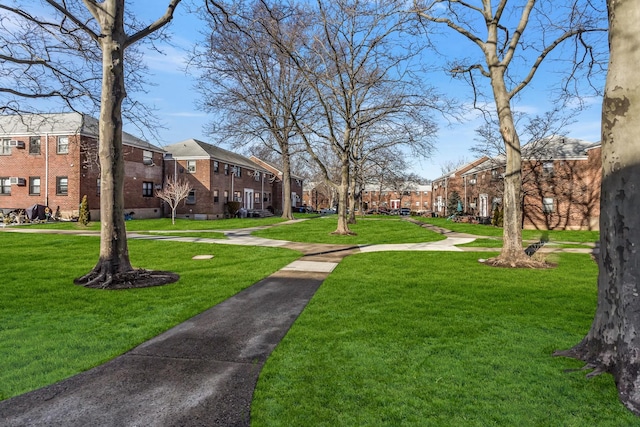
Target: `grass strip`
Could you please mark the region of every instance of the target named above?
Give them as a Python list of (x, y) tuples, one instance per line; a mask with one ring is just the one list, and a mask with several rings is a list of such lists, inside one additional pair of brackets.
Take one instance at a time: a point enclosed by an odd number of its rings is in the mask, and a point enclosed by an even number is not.
[(322, 217), (296, 223), (283, 225), (253, 232), (255, 236), (279, 240), (286, 240), (298, 242), (307, 242), (333, 244), (380, 244), (403, 243), (416, 243), (443, 240), (444, 236), (395, 217), (358, 218), (356, 224), (350, 224), (349, 227), (356, 235), (337, 235), (331, 234), (337, 228), (337, 216)]
[(597, 267), (588, 255), (560, 254), (558, 268), (546, 270), (523, 270), (495, 269), (477, 262), (479, 253), (397, 253), (360, 254), (345, 259), (325, 282), (267, 362), (257, 385), (251, 412), (253, 426), (334, 425), (385, 426), (417, 425), (440, 426), (639, 426), (640, 420), (620, 405), (612, 378), (608, 375), (586, 380), (584, 371), (566, 373), (583, 365), (575, 360), (551, 357), (552, 351), (575, 345), (588, 330), (595, 310)]
[[(599, 231), (579, 230), (522, 230), (522, 236), (525, 241), (538, 241), (544, 237), (551, 241), (560, 242), (587, 243), (592, 243), (599, 240)], [(503, 237), (503, 228), (489, 225), (462, 223), (452, 221), (445, 218), (419, 217), (414, 217), (416, 220), (454, 231), (468, 234), (493, 237)]]
[[(136, 267), (178, 272), (182, 278), (176, 283), (160, 287), (114, 291), (87, 289), (73, 284), (73, 279), (89, 271), (97, 261), (99, 250), (99, 238), (62, 235), (38, 235), (19, 233), (0, 233), (0, 271), (2, 295), (0, 305), (0, 399), (5, 399), (60, 380), (95, 366), (123, 353), (150, 338), (230, 297), (298, 258), (301, 254), (287, 249), (142, 240), (128, 240), (131, 262)], [(208, 260), (191, 260), (194, 255), (213, 254), (215, 258)]]

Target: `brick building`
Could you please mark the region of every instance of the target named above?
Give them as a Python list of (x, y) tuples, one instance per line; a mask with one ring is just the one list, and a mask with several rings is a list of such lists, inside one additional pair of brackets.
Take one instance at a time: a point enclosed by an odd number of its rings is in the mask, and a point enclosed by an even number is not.
[[(433, 180), (432, 185), (432, 209), (435, 214), (439, 216), (448, 216), (455, 212), (448, 212), (447, 208), (450, 197), (454, 192), (458, 194), (459, 198), (466, 202), (466, 208), (464, 204), (460, 207), (463, 212), (469, 212), (473, 202), (468, 201), (473, 199), (467, 192), (472, 182), (478, 183), (478, 176), (471, 175), (470, 179), (466, 173), (475, 169), (480, 165), (488, 161), (489, 157), (483, 156)], [(479, 201), (475, 201), (476, 205), (473, 209), (484, 213), (484, 206), (480, 206)], [(485, 212), (490, 212), (487, 207)], [(474, 182), (469, 180), (475, 179)]]
[[(207, 143), (193, 139), (190, 139), (164, 147), (170, 155), (165, 157), (165, 171), (168, 179), (186, 180), (193, 188), (184, 204), (181, 203), (176, 212), (177, 217), (201, 219), (210, 219), (223, 218), (228, 215), (226, 203), (230, 201), (237, 201), (248, 211), (267, 211), (279, 213), (282, 208), (282, 185), (276, 171), (264, 166), (266, 162), (255, 162), (248, 158)], [(302, 194), (302, 181), (298, 178), (291, 178), (292, 194)]]
[[(98, 119), (78, 113), (13, 116), (0, 116), (0, 209), (7, 211), (27, 208), (35, 204), (39, 204), (50, 207), (52, 211), (58, 210), (62, 218), (70, 218), (78, 215), (82, 197), (86, 194), (92, 220), (99, 219), (100, 184), (99, 179), (100, 171), (97, 153), (98, 145)], [(163, 150), (129, 134), (123, 132), (123, 145), (125, 169), (125, 210), (134, 212), (136, 218), (160, 217), (162, 213), (160, 200), (154, 196), (154, 189), (163, 184), (162, 166)]]
[[(599, 210), (601, 171), (600, 144), (577, 139), (554, 135), (534, 141), (522, 147), (522, 199), (523, 229), (597, 229), (599, 224)], [(499, 156), (491, 159), (486, 158), (481, 162), (476, 161), (464, 166), (448, 176), (439, 178), (434, 181), (434, 204), (439, 207), (442, 216), (452, 214), (445, 211), (448, 196), (455, 190), (460, 195), (462, 206), (462, 213), (479, 217), (490, 217), (494, 209), (502, 203), (504, 165), (504, 156)]]

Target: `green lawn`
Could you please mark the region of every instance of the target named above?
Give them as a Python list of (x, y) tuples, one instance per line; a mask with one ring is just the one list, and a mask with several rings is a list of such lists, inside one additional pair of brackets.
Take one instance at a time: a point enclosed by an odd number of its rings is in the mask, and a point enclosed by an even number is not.
[[(73, 279), (89, 271), (98, 260), (99, 238), (61, 235), (38, 235), (0, 232), (0, 271), (2, 293), (0, 307), (0, 399), (4, 399), (59, 380), (102, 363), (128, 350), (150, 338), (224, 300), (281, 268), (301, 255), (296, 252), (284, 249), (156, 241), (129, 240), (131, 262), (137, 267), (175, 271), (181, 275), (179, 282), (167, 286), (123, 291), (103, 291), (83, 288), (73, 284)], [(211, 260), (191, 260), (197, 254), (214, 254)]]
[(258, 384), (252, 408), (252, 426), (320, 425), (325, 426), (397, 426), (401, 425), (452, 426), (639, 426), (640, 421), (619, 403), (612, 378), (607, 375), (587, 380), (584, 372), (564, 372), (582, 366), (575, 360), (551, 357), (553, 350), (567, 348), (578, 342), (588, 330), (595, 309), (597, 268), (587, 255), (564, 254), (559, 258), (559, 268), (541, 271), (496, 269), (477, 263), (478, 253), (421, 253), (400, 252), (355, 255), (344, 260), (326, 281), (265, 365)]
[[(587, 254), (554, 254), (558, 268), (546, 270), (493, 269), (477, 261), (493, 253), (453, 252), (381, 252), (348, 256), (330, 275), (267, 362), (258, 382), (251, 413), (253, 426), (325, 425), (330, 426), (381, 426), (414, 425), (447, 426), (640, 426), (640, 421), (620, 405), (613, 382), (609, 374), (587, 380), (582, 372), (564, 372), (582, 367), (576, 360), (550, 357), (553, 351), (575, 345), (587, 332), (595, 310), (597, 267)], [(149, 338), (231, 296), (300, 256), (290, 250), (132, 239), (128, 242), (133, 266), (174, 271), (181, 275), (180, 282), (162, 287), (121, 291), (102, 291), (73, 286), (72, 279), (86, 273), (97, 261), (99, 238), (67, 235), (0, 233), (2, 291), (0, 313), (0, 400), (45, 385), (109, 360)], [(443, 237), (398, 218), (362, 219), (353, 227), (359, 236), (329, 236), (337, 223), (330, 216), (264, 230), (258, 234), (287, 239), (315, 239), (331, 243), (394, 243), (435, 240)], [(140, 231), (151, 229), (180, 232), (207, 221), (187, 221), (174, 230), (168, 222), (134, 220)], [(238, 219), (216, 227), (211, 223), (199, 230), (228, 229)], [(215, 254), (212, 260), (191, 260), (197, 254)], [(561, 234), (558, 241), (572, 241)]]
[(298, 242), (311, 242), (333, 244), (378, 244), (401, 243), (414, 243), (435, 241), (444, 239), (444, 236), (402, 220), (398, 217), (376, 217), (358, 218), (356, 224), (350, 224), (349, 228), (357, 234), (348, 236), (331, 234), (337, 228), (337, 216), (333, 215), (296, 223), (283, 225), (254, 232), (253, 234), (261, 237), (280, 240), (286, 240)]
[[(173, 225), (170, 218), (166, 218), (130, 220), (125, 222), (127, 231), (169, 230), (223, 230), (256, 227), (275, 224), (285, 221), (281, 218), (276, 216), (264, 218), (238, 218), (214, 220), (204, 220), (176, 219)], [(23, 227), (68, 230), (92, 230), (96, 231), (100, 230), (100, 222), (91, 222), (85, 227), (77, 222), (62, 221), (58, 222), (54, 222), (24, 225)]]

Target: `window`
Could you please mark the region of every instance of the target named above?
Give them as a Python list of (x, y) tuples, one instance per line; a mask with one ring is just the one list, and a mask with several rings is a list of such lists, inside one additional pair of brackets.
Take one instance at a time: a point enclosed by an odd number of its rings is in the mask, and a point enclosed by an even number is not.
[(260, 192), (255, 192), (254, 195), (254, 204), (260, 204), (261, 196)]
[(224, 193), (224, 199), (225, 203), (229, 202), (229, 192), (225, 190)]
[(153, 195), (153, 183), (151, 182), (143, 182), (142, 189), (142, 193), (143, 197), (152, 197)]
[(213, 189), (213, 199), (214, 203), (219, 203), (219, 190), (215, 189), (214, 191)]
[(554, 162), (552, 161), (545, 161), (542, 166), (543, 170), (543, 173), (547, 175), (553, 175), (554, 171)]
[(254, 177), (255, 181), (260, 181), (260, 179), (261, 175), (259, 171), (255, 171), (254, 173)]
[(29, 180), (29, 194), (32, 195), (40, 195), (41, 191), (41, 181), (40, 177), (30, 177)]
[(29, 142), (29, 154), (32, 154), (37, 155), (41, 154), (41, 143), (39, 135), (34, 137), (30, 137)]
[(242, 200), (242, 195), (240, 191), (234, 191), (233, 198), (234, 201), (241, 202)]
[(146, 165), (154, 165), (153, 160), (153, 154), (152, 152), (147, 150), (143, 150), (143, 164)]
[(0, 155), (10, 155), (11, 153), (10, 143), (10, 139), (2, 139), (0, 142)]
[(96, 193), (99, 197), (100, 196), (101, 190), (101, 181), (99, 177), (97, 180)]
[(66, 136), (58, 136), (57, 141), (57, 153), (60, 154), (67, 154), (69, 151), (69, 146), (68, 137)]
[(11, 189), (10, 178), (8, 177), (0, 177), (0, 194), (3, 195), (10, 195), (11, 193)]
[(226, 164), (224, 166), (224, 175), (229, 175), (229, 166), (230, 165)]
[(186, 200), (186, 204), (195, 204), (196, 202), (196, 194), (195, 190), (191, 190), (188, 195)]
[(545, 197), (542, 201), (542, 206), (543, 212), (548, 214), (554, 212), (554, 198)]
[(195, 173), (196, 171), (196, 161), (194, 160), (187, 160), (187, 169), (188, 173)]
[(59, 195), (68, 195), (68, 177), (64, 176), (59, 176), (61, 177), (56, 177), (56, 194)]
[(218, 161), (214, 161), (213, 163), (213, 167), (214, 173), (219, 173), (219, 163)]
[(237, 166), (235, 167), (234, 168), (234, 172), (236, 177), (241, 177), (241, 171), (242, 171), (241, 167)]

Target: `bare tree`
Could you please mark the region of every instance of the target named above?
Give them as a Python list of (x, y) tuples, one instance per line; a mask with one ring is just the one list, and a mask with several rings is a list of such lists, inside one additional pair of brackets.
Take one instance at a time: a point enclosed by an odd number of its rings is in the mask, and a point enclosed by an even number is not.
[[(207, 4), (206, 18), (210, 31), (202, 48), (192, 56), (192, 64), (198, 68), (200, 84), (198, 89), (204, 94), (203, 107), (213, 113), (224, 112), (221, 123), (217, 120), (209, 132), (222, 140), (231, 140), (243, 145), (258, 140), (279, 153), (283, 175), (283, 218), (293, 219), (291, 193), (291, 156), (303, 146), (296, 148), (295, 139), (297, 131), (293, 121), (293, 114), (304, 116), (306, 110), (309, 90), (288, 55), (283, 52), (267, 33), (273, 25), (282, 25), (287, 40), (279, 40), (294, 49), (299, 40), (299, 23), (292, 20), (283, 21), (284, 6), (274, 3), (269, 10), (264, 2), (254, 1), (232, 5), (224, 5), (213, 2)], [(220, 10), (233, 11), (233, 20), (226, 19), (227, 15), (220, 14)]]
[(417, 43), (401, 41), (401, 34), (406, 35), (407, 19), (402, 1), (379, 1), (365, 2), (346, 0), (327, 2), (319, 0), (313, 5), (307, 5), (301, 13), (311, 18), (305, 32), (309, 37), (304, 40), (304, 45), (296, 49), (284, 42), (287, 38), (281, 25), (273, 28), (270, 33), (282, 50), (290, 56), (313, 94), (317, 114), (310, 119), (296, 116), (295, 123), (311, 157), (318, 163), (327, 183), (331, 183), (329, 171), (319, 153), (319, 148), (329, 147), (340, 162), (340, 181), (333, 184), (338, 194), (338, 222), (335, 234), (351, 234), (346, 215), (351, 181), (351, 163), (358, 143), (367, 143), (363, 129), (374, 123), (386, 126), (387, 133), (405, 134), (404, 143), (412, 143), (416, 151), (425, 154), (430, 146), (429, 137), (435, 128), (427, 113), (437, 106), (439, 101), (432, 90), (417, 80), (412, 72), (412, 61), (421, 51)]
[(580, 66), (594, 64), (599, 60), (594, 54), (594, 45), (588, 43), (587, 36), (592, 33), (601, 34), (606, 33), (602, 11), (594, 10), (595, 3), (590, 0), (575, 0), (565, 3), (542, 0), (529, 0), (522, 2), (503, 0), (496, 4), (489, 0), (482, 0), (480, 5), (454, 0), (414, 0), (414, 7), (419, 19), (426, 23), (446, 26), (476, 46), (483, 59), (477, 62), (460, 62), (452, 65), (450, 71), (455, 75), (461, 75), (468, 79), (476, 95), (473, 106), (477, 106), (478, 87), (477, 74), (489, 80), (501, 137), (505, 148), (504, 207), (504, 244), (500, 255), (490, 261), (494, 265), (510, 266), (531, 265), (531, 261), (524, 252), (522, 246), (521, 191), (522, 187), (521, 170), (521, 143), (515, 124), (512, 103), (524, 88), (528, 86), (544, 61), (556, 50), (573, 41), (567, 73), (568, 77), (562, 87), (567, 94), (578, 80)]
[[(0, 18), (2, 42), (3, 82), (8, 84), (1, 92), (8, 100), (6, 104), (12, 112), (25, 112), (34, 108), (25, 101), (33, 99), (57, 99), (73, 109), (75, 100), (83, 98), (100, 107), (99, 147), (98, 151), (101, 174), (101, 239), (99, 259), (96, 265), (86, 276), (76, 279), (76, 283), (99, 288), (119, 287), (123, 282), (133, 283), (138, 279), (157, 284), (178, 280), (175, 275), (160, 272), (156, 274), (133, 269), (129, 259), (124, 218), (124, 164), (122, 138), (123, 104), (127, 96), (127, 84), (134, 88), (141, 82), (133, 77), (137, 74), (124, 66), (132, 57), (126, 53), (136, 55), (134, 44), (158, 31), (172, 19), (175, 8), (182, 0), (171, 0), (163, 16), (149, 25), (125, 25), (125, 0), (107, 0), (99, 2), (94, 0), (70, 1), (45, 0), (47, 18), (41, 18), (27, 11), (38, 9), (31, 4), (19, 2), (3, 3), (0, 8), (4, 13)], [(15, 26), (17, 18), (26, 27)]]
[(640, 75), (636, 72), (640, 57), (640, 34), (636, 30), (640, 15), (640, 6), (638, 2), (608, 0), (610, 59), (603, 102), (602, 141), (602, 161), (603, 169), (600, 208), (600, 243), (598, 287), (598, 303), (591, 329), (583, 340), (571, 349), (556, 354), (584, 360), (592, 371), (588, 376), (594, 376), (604, 372), (613, 374), (621, 401), (636, 415), (640, 415), (640, 321), (638, 284), (640, 280), (637, 249), (640, 244), (640, 218), (637, 214), (637, 207), (640, 202), (640, 193), (636, 184), (640, 175), (640, 147), (637, 142), (640, 131)]
[(162, 189), (156, 191), (155, 196), (159, 198), (169, 205), (171, 212), (172, 224), (175, 224), (175, 213), (178, 206), (181, 201), (186, 199), (193, 188), (186, 180), (175, 180), (168, 177), (167, 181)]

